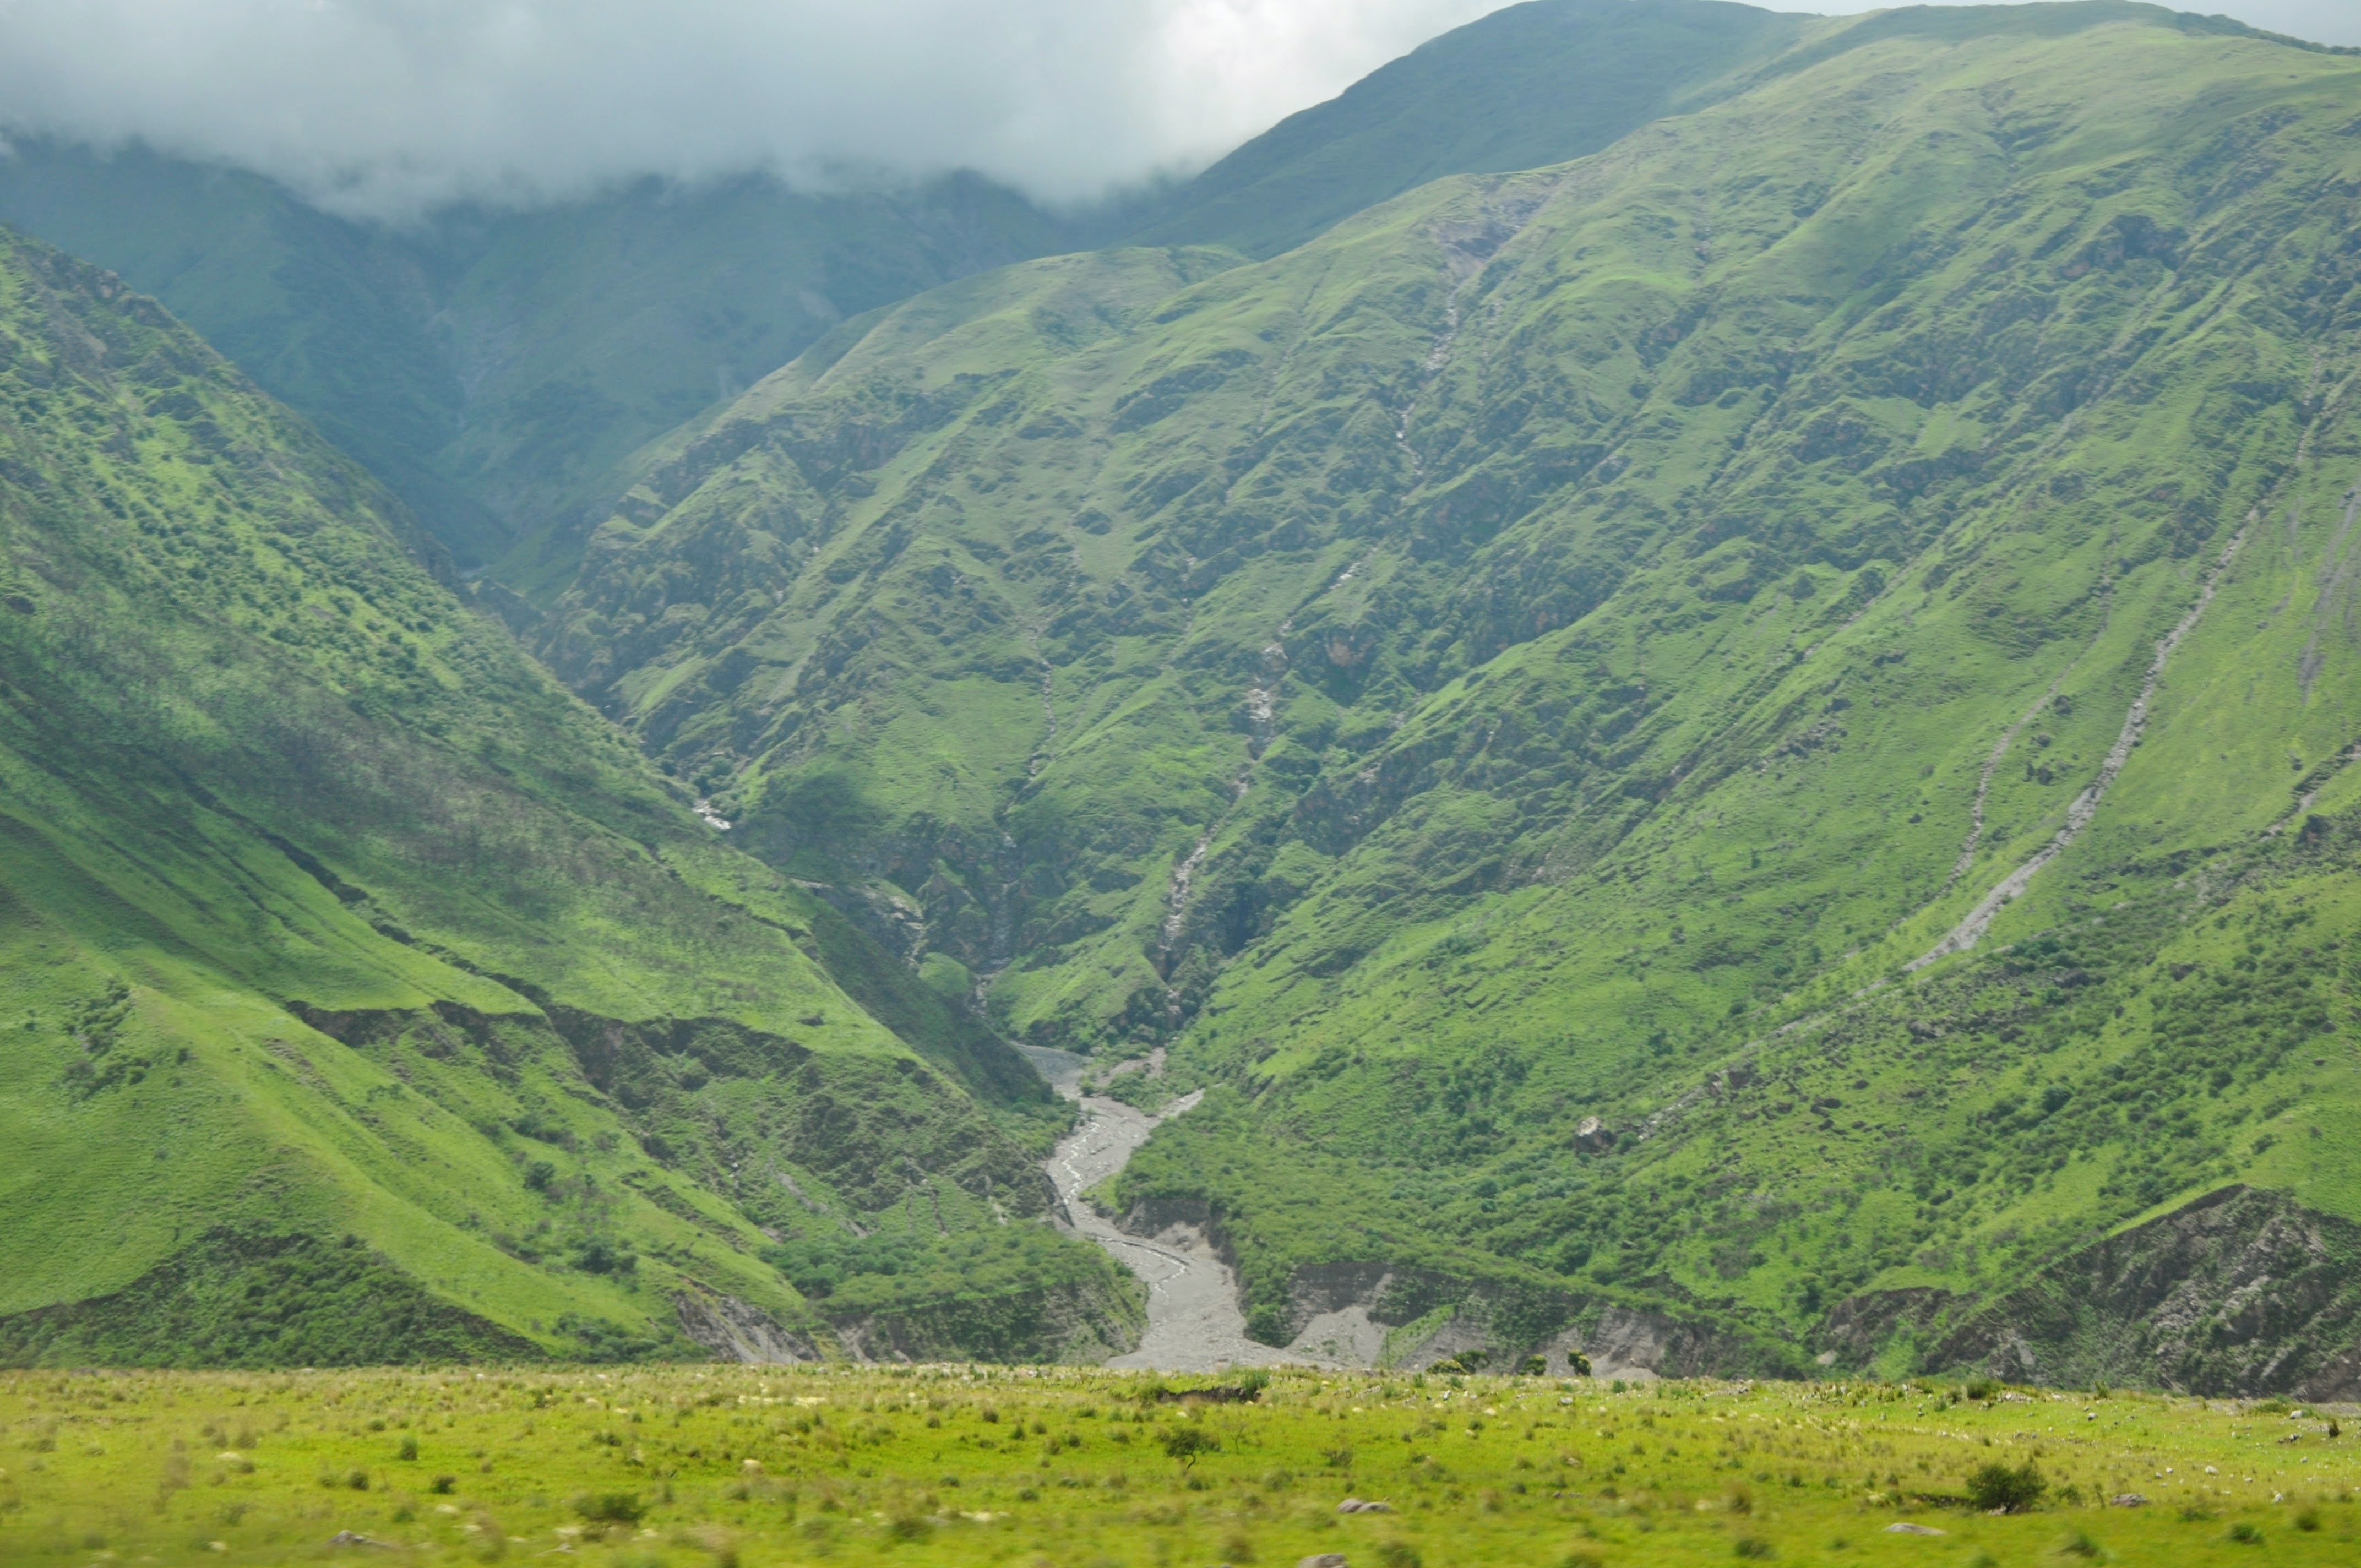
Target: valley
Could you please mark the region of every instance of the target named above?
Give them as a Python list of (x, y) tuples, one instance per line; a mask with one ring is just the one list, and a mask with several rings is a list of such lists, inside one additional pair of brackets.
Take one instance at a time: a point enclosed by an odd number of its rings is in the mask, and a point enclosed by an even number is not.
[[(1780, 1431), (1957, 1409), (1961, 1387), (2170, 1390), (2170, 1424), (2361, 1398), (2361, 55), (2125, 0), (1805, 16), (1712, 1), (1532, 0), (1444, 35), (1180, 181), (1058, 210), (971, 174), (808, 194), (768, 176), (440, 213), (406, 228), (324, 214), (257, 175), (30, 137), (1, 166), (0, 1133), (0, 1365), (242, 1368), (483, 1363), (517, 1378), (643, 1377), (675, 1425), (705, 1417), (675, 1361), (853, 1365), (864, 1419), (1037, 1366), (1043, 1400), (1160, 1410), (1147, 1374), (1258, 1380), (1332, 1422), (1398, 1407), (1438, 1516), (1532, 1509), (1641, 1532), (1620, 1488), (1444, 1464), (1440, 1399), (1634, 1401), (1707, 1443), (1708, 1399), (1778, 1398)], [(859, 1508), (961, 1533), (902, 1469)], [(1240, 1468), (1296, 1550), (1324, 1526)], [(1899, 1475), (1837, 1487), (1856, 1512), (1912, 1494)], [(1265, 1442), (1203, 1407), (1230, 1459)], [(800, 1492), (741, 1484), (800, 1530)], [(1650, 1494), (1720, 1504), (1686, 1470)]]
[[(2332, 808), (2307, 848), (2268, 836), (2312, 782), (2355, 731), (2320, 608), (2343, 591), (2355, 331), (2337, 222), (2350, 60), (2125, 6), (1842, 23), (1593, 157), (1539, 170), (1438, 180), (1259, 262), (1178, 248), (1052, 258), (950, 286), (815, 349), (649, 463), (534, 644), (564, 678), (719, 802), (754, 854), (898, 913), (872, 934), (972, 995), (1010, 1038), (1106, 1059), (1159, 1046), (1201, 1109), (1157, 1132), (1114, 1184), (1116, 1208), (1221, 1215), (1257, 1341), (1278, 1347), (1350, 1304), (1389, 1334), (1444, 1313), (1470, 1345), (1521, 1354), (1625, 1313), (1678, 1365), (1796, 1369), (1862, 1312), (1895, 1337), (1835, 1346), (1898, 1371), (1929, 1345), (1875, 1303), (1908, 1299), (1942, 1317), (2103, 1235), (2232, 1179), (2285, 1138), (2235, 1127), (2304, 1105), (2327, 1172), (2349, 1151), (2350, 1021), (2328, 1005), (2249, 1013), (2228, 1077), (2129, 1096), (2158, 1006), (2146, 976), (2207, 927), (2252, 929), (2255, 958), (2329, 984), (2337, 959), (2278, 923), (2337, 883)], [(2299, 1200), (2326, 1225), (2345, 1214), (2342, 1177)]]

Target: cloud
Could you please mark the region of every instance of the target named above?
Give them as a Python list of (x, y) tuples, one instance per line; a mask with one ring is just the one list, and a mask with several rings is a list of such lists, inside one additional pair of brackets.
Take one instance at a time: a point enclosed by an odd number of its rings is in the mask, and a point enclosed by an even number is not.
[[(130, 141), (268, 172), (332, 211), (398, 218), (458, 199), (527, 202), (571, 195), (620, 178), (649, 174), (688, 180), (763, 168), (806, 184), (974, 168), (1051, 201), (1087, 199), (1118, 184), (1205, 161), (1437, 33), (1497, 7), (1502, 0), (0, 0), (0, 102), (12, 126), (105, 146)], [(2255, 24), (2334, 41), (2361, 42), (2361, 6), (2353, 0), (2222, 0)], [(1862, 0), (1773, 1), (1786, 9), (1861, 10)]]
[(15, 127), (108, 146), (137, 138), (161, 149), (263, 170), (335, 211), (397, 217), (459, 198), (529, 200), (566, 195), (620, 177), (651, 174), (688, 179), (763, 167), (801, 181), (973, 168), (1051, 200), (1086, 199), (1121, 182), (1207, 160), (1436, 33), (1492, 9), (1500, 0), (0, 0), (0, 100)]

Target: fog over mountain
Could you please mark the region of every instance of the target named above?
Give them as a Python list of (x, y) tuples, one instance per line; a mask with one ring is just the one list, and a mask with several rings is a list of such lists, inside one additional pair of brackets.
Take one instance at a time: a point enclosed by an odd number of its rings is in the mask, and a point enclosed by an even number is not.
[[(0, 11), (0, 83), (16, 129), (108, 145), (141, 139), (161, 150), (260, 170), (342, 214), (402, 218), (461, 198), (530, 203), (647, 173), (686, 180), (768, 169), (808, 188), (975, 169), (1049, 201), (1085, 200), (1158, 172), (1192, 169), (1422, 40), (1498, 7), (1493, 0), (888, 0), (851, 7), (804, 0), (18, 0)], [(2361, 15), (2345, 0), (2242, 0), (2227, 9), (2256, 24), (2336, 42), (2361, 42)]]
[(456, 0), (32, 0), (0, 11), (0, 86), (16, 128), (104, 143), (129, 140), (260, 170), (346, 215), (403, 216), (456, 199), (563, 197), (615, 179), (652, 173), (687, 180), (766, 168), (808, 185), (972, 168), (1050, 200), (1094, 197), (1114, 183), (1204, 162), (1289, 112), (1322, 99), (1424, 38), (1495, 7), (1478, 0), (1023, 0), (980, 7), (952, 0), (883, 0), (859, 6), (735, 0), (511, 0), (489, 5)]

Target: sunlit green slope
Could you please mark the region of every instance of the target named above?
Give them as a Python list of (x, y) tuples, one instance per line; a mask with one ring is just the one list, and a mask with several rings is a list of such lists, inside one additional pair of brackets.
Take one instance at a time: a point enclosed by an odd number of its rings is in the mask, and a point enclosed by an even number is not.
[(1565, 161), (1597, 150), (1646, 122), (1706, 104), (1741, 86), (1747, 71), (1794, 42), (1808, 18), (1718, 0), (1526, 0), (1439, 37), (1366, 77), (1336, 98), (1294, 115), (1235, 150), (1164, 199), (1131, 234), (1135, 244), (1220, 244), (1262, 258), (1293, 247), (1355, 213), (1446, 175), (1521, 170)]
[[(912, 959), (1032, 1038), (1117, 1054), (1169, 1040), (1177, 1073), (1217, 1092), (1136, 1160), (1124, 1197), (1213, 1204), (1239, 1248), (1260, 1332), (1283, 1340), (1312, 1309), (1307, 1266), (1396, 1260), (1558, 1292), (1563, 1310), (1639, 1291), (1786, 1350), (1933, 1354), (1993, 1291), (2154, 1206), (2246, 1179), (2320, 1214), (2358, 1216), (2342, 1154), (2350, 1018), (2334, 996), (2347, 904), (2336, 760), (2354, 743), (2347, 378), (2354, 370), (2357, 60), (2146, 7), (2103, 5), (1911, 12), (1812, 26), (1732, 95), (1563, 167), (1433, 183), (1262, 264), (1146, 249), (1031, 264), (943, 289), (839, 334), (672, 446), (598, 534), (543, 650), (563, 674), (709, 793), (772, 862), (861, 889)], [(1879, 1289), (1919, 1289), (1911, 1328)]]
[[(309, 1363), (486, 1354), (812, 1353), (839, 1342), (1041, 1356), (1120, 1336), (1134, 1308), (1095, 1250), (1054, 1240), (1035, 1159), (1058, 1121), (1015, 1053), (876, 957), (835, 912), (729, 849), (613, 734), (438, 580), (437, 556), (393, 499), (148, 301), (98, 270), (10, 236), (0, 242), (0, 1358)], [(786, 1282), (774, 1243), (869, 1237), (899, 1270), (815, 1304)]]

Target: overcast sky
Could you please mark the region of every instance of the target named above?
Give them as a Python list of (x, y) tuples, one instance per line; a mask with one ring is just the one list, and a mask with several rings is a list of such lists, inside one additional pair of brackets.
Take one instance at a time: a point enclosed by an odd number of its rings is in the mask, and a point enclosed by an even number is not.
[[(975, 168), (1050, 200), (1082, 199), (1149, 174), (1196, 166), (1439, 32), (1497, 7), (1500, 0), (0, 0), (0, 102), (15, 127), (109, 145), (129, 139), (269, 172), (334, 210), (399, 217), (457, 197), (530, 200), (573, 193), (620, 177), (651, 173), (688, 179), (766, 167), (796, 180)], [(2361, 43), (2361, 0), (2216, 0), (2242, 20), (2326, 41)], [(1779, 8), (1857, 12), (1871, 5), (1832, 0)]]

